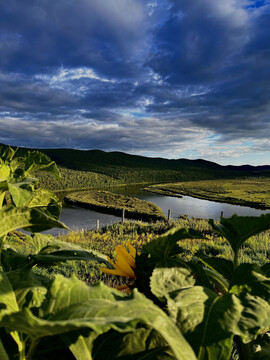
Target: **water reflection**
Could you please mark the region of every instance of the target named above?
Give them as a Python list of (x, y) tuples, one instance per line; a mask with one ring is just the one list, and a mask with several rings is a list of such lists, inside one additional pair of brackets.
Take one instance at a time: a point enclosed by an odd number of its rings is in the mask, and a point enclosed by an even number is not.
[[(135, 196), (141, 199), (153, 202), (160, 207), (165, 215), (169, 214), (167, 209), (171, 209), (171, 218), (176, 219), (182, 215), (188, 215), (189, 217), (193, 217), (219, 219), (222, 211), (224, 217), (230, 217), (235, 213), (241, 216), (258, 216), (265, 213), (269, 213), (270, 209), (266, 210), (261, 210), (248, 207), (228, 204), (199, 199), (187, 196), (180, 198), (170, 197), (148, 192), (143, 189), (142, 184), (130, 187), (116, 187), (109, 190), (131, 196)], [(63, 207), (60, 219), (62, 221), (72, 230), (91, 229), (95, 229), (97, 225), (97, 221), (98, 219), (101, 227), (112, 224), (121, 220), (121, 218), (113, 215), (105, 214), (100, 213), (86, 209), (75, 207)], [(66, 232), (66, 230), (52, 229), (45, 232), (55, 235)]]

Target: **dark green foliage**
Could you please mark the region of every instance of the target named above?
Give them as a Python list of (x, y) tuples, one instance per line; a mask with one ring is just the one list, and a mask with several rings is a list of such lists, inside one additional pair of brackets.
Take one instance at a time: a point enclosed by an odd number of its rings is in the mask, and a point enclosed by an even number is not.
[[(125, 183), (137, 183), (146, 182), (157, 183), (211, 179), (230, 178), (252, 176), (269, 176), (270, 172), (268, 167), (262, 169), (254, 167), (244, 169), (240, 167), (227, 167), (203, 160), (189, 160), (185, 159), (171, 160), (159, 158), (149, 158), (141, 156), (131, 155), (119, 152), (113, 152), (109, 153), (98, 150), (94, 150), (84, 151), (68, 149), (42, 149), (41, 151), (55, 161), (58, 165), (68, 169), (101, 174), (108, 176), (108, 178), (101, 179), (101, 186), (111, 185), (116, 182)], [(76, 186), (75, 173), (70, 175), (73, 179), (64, 184), (63, 188), (74, 188), (89, 187), (90, 184), (84, 174), (76, 174), (83, 179), (84, 186), (81, 187), (79, 177)], [(19, 148), (18, 154), (23, 155), (28, 149)]]

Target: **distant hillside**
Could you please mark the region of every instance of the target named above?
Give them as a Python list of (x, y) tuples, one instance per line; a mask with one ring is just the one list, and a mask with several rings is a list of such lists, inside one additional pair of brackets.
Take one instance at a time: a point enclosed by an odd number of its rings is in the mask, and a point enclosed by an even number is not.
[[(233, 178), (247, 176), (251, 177), (256, 176), (270, 176), (270, 165), (254, 167), (249, 165), (239, 166), (222, 166), (218, 164), (201, 159), (195, 160), (182, 159), (174, 160), (159, 158), (152, 158), (128, 154), (121, 152), (107, 152), (99, 150), (90, 150), (86, 151), (69, 149), (36, 149), (46, 154), (59, 165), (68, 169), (84, 171), (89, 171), (106, 175), (124, 183), (149, 182), (169, 182), (208, 179)], [(19, 154), (23, 154), (24, 152), (33, 149), (19, 148)]]

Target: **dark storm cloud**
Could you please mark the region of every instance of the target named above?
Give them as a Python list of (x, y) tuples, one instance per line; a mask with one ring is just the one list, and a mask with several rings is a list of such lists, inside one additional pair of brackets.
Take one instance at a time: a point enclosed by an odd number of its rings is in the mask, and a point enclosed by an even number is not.
[[(90, 66), (103, 73), (118, 76), (134, 76), (133, 72), (135, 67), (132, 57), (137, 55), (142, 46), (146, 29), (145, 13), (141, 3), (130, 0), (95, 0), (91, 1), (85, 0), (60, 0), (54, 1), (46, 0), (33, 2), (32, 0), (11, 0), (1, 5), (0, 19), (1, 43), (2, 54), (1, 59), (2, 66), (10, 70), (32, 71), (34, 69), (53, 67), (63, 65), (68, 67), (83, 66)], [(133, 63), (131, 68), (129, 61)]]
[(270, 135), (269, 119), (270, 107), (270, 5), (268, 1), (232, 0), (136, 0), (87, 0), (29, 1), (10, 0), (1, 4), (0, 19), (0, 142), (28, 146), (94, 148), (129, 151), (136, 153), (174, 155), (200, 153), (213, 156), (216, 147), (238, 142), (237, 153), (243, 142), (242, 152), (259, 151), (260, 143), (266, 144)]

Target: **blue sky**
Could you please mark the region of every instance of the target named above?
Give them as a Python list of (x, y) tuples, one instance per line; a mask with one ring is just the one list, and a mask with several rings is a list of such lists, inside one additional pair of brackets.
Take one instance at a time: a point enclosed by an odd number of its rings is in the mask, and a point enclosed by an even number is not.
[(202, 158), (224, 164), (270, 164), (270, 1), (235, 0), (122, 0), (10, 0), (1, 2), (0, 24), (0, 142), (17, 146), (46, 148), (57, 147), (65, 148), (114, 150), (154, 157), (181, 158)]

